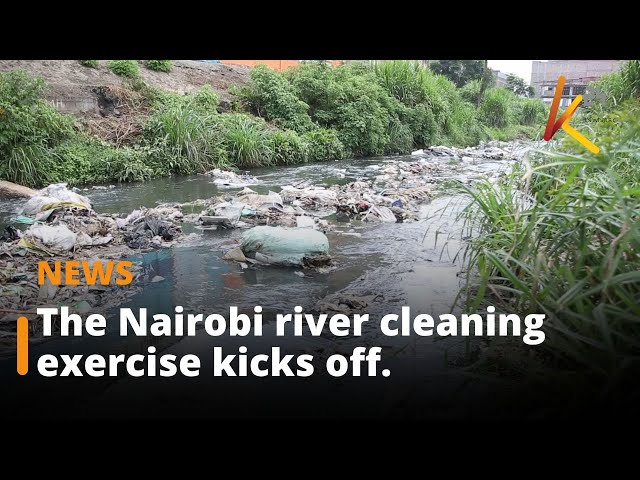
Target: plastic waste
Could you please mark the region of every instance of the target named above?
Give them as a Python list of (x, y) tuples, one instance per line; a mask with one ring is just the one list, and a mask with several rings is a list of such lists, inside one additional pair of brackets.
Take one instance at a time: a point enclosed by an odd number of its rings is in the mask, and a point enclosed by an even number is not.
[(18, 223), (31, 225), (35, 222), (34, 218), (22, 215), (17, 215), (14, 220)]
[(217, 168), (209, 172), (206, 174), (214, 177), (213, 184), (230, 188), (235, 188), (261, 183), (258, 179), (246, 173), (238, 176), (235, 172), (222, 170)]
[(394, 223), (398, 221), (392, 211), (388, 207), (382, 206), (373, 206), (363, 220), (376, 220), (381, 222), (385, 222)]
[(401, 199), (398, 199), (393, 202), (391, 206), (393, 207), (402, 208), (403, 208), (403, 204)]
[(301, 215), (296, 217), (296, 223), (298, 228), (314, 228), (315, 226), (315, 222), (313, 218), (305, 215)]
[(60, 250), (67, 251), (72, 250), (76, 244), (77, 235), (64, 225), (51, 226), (38, 224), (32, 226), (27, 230), (26, 235), (40, 240), (43, 244)]
[(411, 155), (422, 155), (424, 154), (424, 150), (422, 149), (421, 149), (411, 152)]
[(305, 265), (305, 257), (312, 257), (318, 255), (327, 255), (329, 248), (328, 238), (322, 233), (316, 230), (304, 228), (292, 228), (259, 226), (246, 231), (242, 237), (241, 247), (245, 255), (250, 257), (254, 256), (262, 262), (266, 263), (286, 265)]
[(247, 193), (237, 197), (238, 202), (242, 202), (251, 208), (255, 210), (274, 208), (278, 210), (283, 210), (283, 199), (277, 192), (269, 191), (267, 195), (263, 195), (255, 193)]
[(213, 209), (215, 216), (223, 217), (227, 218), (232, 225), (235, 225), (240, 219), (242, 215), (242, 211), (245, 209), (245, 204), (241, 202), (225, 202), (214, 206)]
[(329, 190), (319, 187), (296, 188), (289, 185), (281, 187), (281, 194), (283, 198), (289, 202), (296, 200), (306, 201), (312, 203), (324, 205), (334, 205), (337, 201), (337, 193), (333, 190)]
[(86, 209), (91, 209), (91, 204), (88, 198), (66, 188), (67, 183), (60, 183), (58, 184), (52, 184), (40, 190), (26, 202), (22, 209), (21, 214), (32, 216), (44, 211), (57, 208), (61, 206), (68, 206)]

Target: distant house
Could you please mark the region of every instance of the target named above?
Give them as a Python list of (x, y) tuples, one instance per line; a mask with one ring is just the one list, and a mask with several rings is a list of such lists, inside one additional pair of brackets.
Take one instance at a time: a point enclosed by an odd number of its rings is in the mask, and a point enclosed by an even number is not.
[(505, 87), (507, 86), (507, 82), (508, 74), (499, 70), (495, 70), (491, 69), (494, 75), (495, 81), (495, 86), (498, 87)]
[[(261, 64), (265, 65), (269, 68), (277, 71), (281, 71), (298, 66), (303, 61), (299, 60), (220, 60), (219, 63), (227, 64), (244, 65), (250, 67), (254, 67)], [(342, 60), (328, 60), (327, 62), (334, 66), (341, 64)]]
[(567, 78), (562, 94), (560, 106), (565, 107), (569, 105), (577, 95), (584, 94), (588, 83), (597, 79), (606, 73), (614, 72), (619, 69), (623, 62), (622, 60), (552, 60), (548, 61), (532, 61), (532, 69), (531, 84), (535, 90), (536, 96), (540, 98), (546, 103), (552, 103), (558, 78), (561, 74)]

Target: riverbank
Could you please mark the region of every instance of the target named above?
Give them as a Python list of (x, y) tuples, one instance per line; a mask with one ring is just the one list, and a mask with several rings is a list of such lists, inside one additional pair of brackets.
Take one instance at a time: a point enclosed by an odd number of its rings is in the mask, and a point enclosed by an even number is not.
[[(334, 67), (311, 63), (281, 74), (263, 67), (252, 68), (247, 79), (244, 71), (222, 72), (227, 66), (201, 66), (176, 62), (170, 72), (152, 72), (142, 65), (136, 78), (125, 79), (107, 71), (109, 63), (98, 62), (97, 69), (69, 61), (53, 64), (47, 62), (5, 61), (0, 68), (29, 67), (29, 72), (48, 75), (51, 85), (19, 69), (0, 73), (0, 101), (9, 131), (0, 145), (0, 155), (9, 160), (0, 165), (0, 178), (32, 187), (64, 181), (72, 186), (87, 183), (142, 181), (157, 177), (200, 173), (216, 168), (248, 168), (271, 165), (285, 165), (387, 154), (408, 154), (413, 150), (439, 144), (474, 145), (484, 139), (530, 137), (539, 131), (544, 110), (541, 102), (520, 98), (504, 89), (488, 89), (479, 107), (470, 100), (477, 97), (473, 84), (458, 90), (449, 80), (422, 69), (409, 69), (408, 76), (393, 74), (405, 70), (409, 62), (390, 62), (384, 70), (359, 65)], [(71, 88), (93, 95), (99, 113), (79, 110), (74, 118), (51, 107), (51, 99)], [(398, 93), (403, 84), (413, 92), (410, 97)], [(59, 110), (66, 111), (66, 103), (54, 101)], [(64, 70), (70, 70), (65, 81)]]

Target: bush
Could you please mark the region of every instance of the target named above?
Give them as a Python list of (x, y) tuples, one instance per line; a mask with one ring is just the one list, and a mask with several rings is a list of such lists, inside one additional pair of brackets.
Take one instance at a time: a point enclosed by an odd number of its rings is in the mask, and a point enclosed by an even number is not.
[(84, 66), (86, 67), (93, 68), (98, 68), (99, 66), (99, 61), (97, 60), (79, 60), (79, 63)]
[(317, 129), (305, 133), (302, 137), (307, 144), (309, 159), (312, 161), (325, 161), (345, 158), (345, 147), (339, 139), (335, 130), (329, 129)]
[(112, 181), (124, 182), (143, 181), (152, 178), (156, 173), (147, 163), (147, 150), (135, 147), (121, 147), (117, 148), (93, 138), (80, 135), (61, 144), (54, 150), (53, 155), (56, 160), (53, 169), (51, 182), (63, 182), (73, 185), (88, 183), (102, 183)]
[(608, 110), (612, 110), (625, 101), (634, 98), (640, 98), (640, 60), (631, 60), (622, 65), (619, 71), (604, 75), (598, 80), (593, 85), (605, 94), (606, 99), (604, 107)]
[(414, 106), (419, 103), (423, 103), (426, 98), (426, 85), (429, 80), (426, 78), (433, 75), (430, 71), (424, 68), (418, 63), (413, 61), (399, 60), (387, 61), (375, 65), (375, 72), (382, 86), (393, 96), (408, 106)]
[(520, 101), (520, 111), (518, 117), (519, 123), (522, 125), (542, 125), (545, 121), (547, 114), (546, 107), (542, 101), (535, 99), (528, 99)]
[(290, 84), (282, 74), (269, 69), (263, 65), (259, 65), (251, 70), (251, 80), (250, 84), (240, 89), (237, 93), (249, 107), (250, 111), (261, 117), (273, 122), (280, 127), (301, 132), (315, 128), (307, 112), (309, 108), (307, 104), (297, 98)]
[(47, 183), (51, 175), (51, 149), (59, 143), (74, 134), (73, 119), (69, 116), (61, 114), (43, 99), (44, 80), (37, 78), (31, 78), (22, 70), (0, 73), (0, 178), (28, 186), (39, 186)]
[(484, 124), (491, 127), (500, 128), (506, 128), (511, 122), (511, 105), (514, 100), (514, 94), (506, 89), (497, 87), (487, 90), (482, 101), (480, 111), (481, 118)]
[(149, 69), (154, 71), (167, 72), (172, 71), (173, 61), (169, 60), (145, 60), (144, 65)]
[(309, 149), (309, 144), (302, 139), (296, 132), (289, 130), (277, 131), (271, 132), (269, 139), (270, 148), (273, 153), (273, 162), (276, 164), (293, 164), (302, 163), (308, 161)]
[(468, 102), (474, 105), (477, 105), (481, 92), (481, 80), (473, 80), (463, 86), (460, 90), (460, 94), (463, 99)]
[(113, 73), (117, 75), (122, 76), (129, 78), (137, 78), (139, 75), (139, 71), (138, 62), (134, 60), (112, 60), (108, 62), (108, 67)]

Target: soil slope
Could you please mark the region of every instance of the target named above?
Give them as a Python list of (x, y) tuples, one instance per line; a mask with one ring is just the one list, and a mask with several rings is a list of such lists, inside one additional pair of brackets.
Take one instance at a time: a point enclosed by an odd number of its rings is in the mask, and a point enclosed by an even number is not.
[[(120, 86), (126, 79), (112, 73), (107, 67), (107, 61), (100, 61), (100, 67), (96, 69), (81, 66), (77, 60), (0, 60), (0, 71), (7, 71), (15, 69), (23, 69), (30, 74), (43, 77), (48, 85), (46, 95), (49, 100), (74, 98), (91, 95), (93, 88), (103, 86)], [(191, 92), (206, 84), (210, 85), (218, 92), (221, 100), (229, 100), (230, 96), (228, 89), (232, 84), (245, 84), (249, 78), (249, 67), (237, 65), (216, 64), (187, 60), (176, 60), (170, 73), (151, 71), (140, 64), (140, 75), (143, 80), (152, 86), (180, 93)]]

